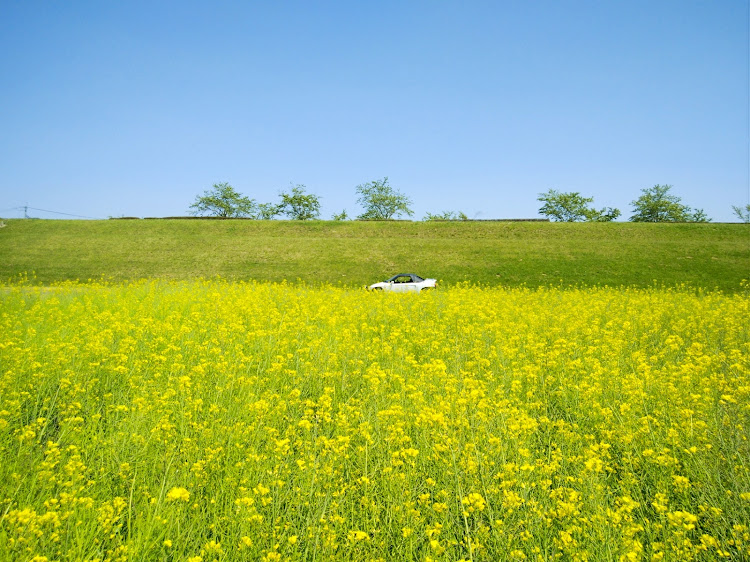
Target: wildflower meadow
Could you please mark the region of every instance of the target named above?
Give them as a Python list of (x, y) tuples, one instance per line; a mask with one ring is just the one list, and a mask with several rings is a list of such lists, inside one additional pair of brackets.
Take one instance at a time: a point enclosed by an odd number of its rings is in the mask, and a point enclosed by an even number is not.
[(349, 288), (279, 283), (232, 282), (218, 280), (67, 283), (49, 287), (8, 284), (0, 292), (0, 561), (97, 561), (464, 560), (750, 560), (750, 310), (747, 287), (732, 294), (691, 288), (487, 288), (458, 285), (423, 294), (376, 294)]

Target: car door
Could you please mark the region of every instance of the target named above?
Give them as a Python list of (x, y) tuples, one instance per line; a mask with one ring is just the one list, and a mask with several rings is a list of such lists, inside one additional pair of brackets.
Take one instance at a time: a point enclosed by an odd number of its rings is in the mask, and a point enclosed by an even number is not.
[(417, 285), (414, 281), (411, 275), (404, 275), (399, 277), (394, 285), (398, 287), (398, 292), (414, 292), (418, 291)]

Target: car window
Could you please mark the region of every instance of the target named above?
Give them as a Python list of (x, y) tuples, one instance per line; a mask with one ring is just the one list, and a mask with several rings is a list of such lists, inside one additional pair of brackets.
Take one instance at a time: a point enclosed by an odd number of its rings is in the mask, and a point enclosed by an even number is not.
[(417, 275), (411, 275), (413, 282), (420, 282), (424, 280), (424, 279)]

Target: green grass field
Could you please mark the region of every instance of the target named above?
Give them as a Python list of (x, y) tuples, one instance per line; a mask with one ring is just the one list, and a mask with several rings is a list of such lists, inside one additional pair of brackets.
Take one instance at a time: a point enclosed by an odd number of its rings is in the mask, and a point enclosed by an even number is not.
[(522, 286), (571, 285), (647, 286), (687, 284), (698, 287), (736, 292), (742, 279), (750, 278), (750, 228), (743, 224), (683, 224), (488, 222), (315, 222), (218, 220), (114, 220), (104, 221), (32, 220), (8, 220), (0, 231), (0, 280), (6, 281), (27, 273), (38, 284), (78, 279), (82, 281), (104, 277), (119, 281), (143, 278), (184, 279), (219, 276), (232, 280), (328, 282), (347, 286), (366, 285), (404, 270), (435, 278), (448, 285), (464, 281), (486, 285)]

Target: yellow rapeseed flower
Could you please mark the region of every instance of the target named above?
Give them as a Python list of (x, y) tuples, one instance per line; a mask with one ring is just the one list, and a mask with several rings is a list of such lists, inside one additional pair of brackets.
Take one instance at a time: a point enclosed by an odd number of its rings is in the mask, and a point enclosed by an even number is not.
[(169, 501), (181, 501), (188, 502), (190, 499), (190, 494), (188, 490), (184, 488), (180, 487), (173, 487), (167, 492), (166, 499)]

